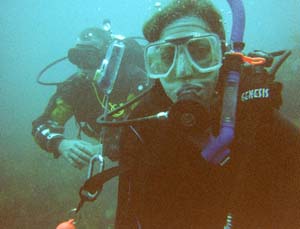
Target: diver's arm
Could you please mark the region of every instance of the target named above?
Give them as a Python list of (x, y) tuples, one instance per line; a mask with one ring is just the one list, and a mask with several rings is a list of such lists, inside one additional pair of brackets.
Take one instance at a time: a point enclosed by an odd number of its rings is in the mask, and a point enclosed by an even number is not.
[(73, 115), (71, 106), (65, 103), (62, 98), (55, 94), (51, 99), (44, 113), (38, 118), (32, 122), (32, 134), (37, 144), (44, 150), (48, 152), (53, 153), (54, 157), (56, 158), (60, 156), (58, 149), (58, 147), (61, 142), (65, 137), (63, 136), (64, 130), (64, 125), (69, 118)]
[(60, 125), (56, 122), (52, 120), (48, 120), (38, 125), (38, 120), (33, 123), (33, 131), (32, 133), (36, 141), (41, 148), (54, 155), (54, 158), (58, 158), (61, 154), (65, 160), (74, 167), (80, 169), (88, 164), (92, 156), (96, 153), (102, 153), (102, 145), (100, 144), (94, 145), (88, 142), (82, 140), (76, 139), (66, 139), (63, 134), (64, 127)]
[(52, 96), (49, 101), (42, 115), (40, 116), (32, 122), (32, 134), (37, 144), (44, 150), (48, 152), (53, 154), (55, 158), (59, 157), (61, 153), (59, 152), (58, 147), (61, 142), (65, 138), (63, 134), (64, 132), (64, 126), (67, 121), (74, 115), (74, 95), (76, 95), (76, 88), (77, 82), (78, 77), (76, 73), (62, 83), (57, 85), (56, 92)]
[(85, 141), (77, 139), (66, 139), (63, 134), (64, 132), (64, 125), (74, 114), (74, 106), (77, 101), (74, 97), (76, 87), (74, 87), (74, 81), (68, 81), (58, 87), (57, 92), (52, 97), (48, 105), (43, 114), (32, 123), (32, 135), (39, 146), (46, 151), (53, 154), (55, 159), (62, 155), (72, 166), (80, 169), (87, 165), (91, 157), (96, 153), (102, 153), (102, 145), (94, 145)]
[(272, 126), (273, 129), (274, 127), (274, 134), (278, 139), (275, 140), (281, 145), (282, 153), (287, 156), (291, 158), (293, 162), (297, 162), (298, 166), (300, 163), (300, 129), (279, 111), (275, 109), (274, 114), (274, 120), (275, 120)]
[(273, 153), (276, 157), (272, 160), (278, 160), (276, 173), (277, 181), (274, 190), (279, 201), (274, 201), (274, 213), (278, 212), (276, 218), (281, 218), (278, 222), (278, 228), (291, 228), (290, 225), (293, 228), (299, 228), (300, 224), (300, 201), (299, 203), (300, 195), (300, 132), (299, 128), (280, 113), (276, 112), (274, 122), (272, 126), (274, 130), (271, 134), (275, 137), (273, 143), (276, 147)]
[(60, 126), (55, 122), (51, 120), (47, 120), (46, 122), (36, 126), (33, 125), (32, 134), (37, 144), (43, 149), (48, 152), (53, 153), (54, 157), (56, 158), (60, 156), (59, 152), (58, 151), (58, 146), (60, 143), (64, 138), (63, 133), (59, 130), (64, 128)]

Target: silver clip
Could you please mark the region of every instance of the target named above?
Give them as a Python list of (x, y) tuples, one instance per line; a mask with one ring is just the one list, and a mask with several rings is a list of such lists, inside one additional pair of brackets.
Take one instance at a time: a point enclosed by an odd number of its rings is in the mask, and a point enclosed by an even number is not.
[(98, 171), (95, 172), (97, 173), (101, 173), (104, 169), (104, 160), (102, 155), (98, 153), (99, 154), (96, 154), (90, 159), (89, 166), (88, 170), (87, 179), (91, 178), (95, 173), (94, 173), (96, 169), (96, 164), (98, 161)]
[(76, 208), (71, 209), (68, 213), (68, 218), (70, 219), (74, 219), (74, 220), (73, 224), (75, 225), (80, 221), (81, 217), (80, 213), (77, 213)]

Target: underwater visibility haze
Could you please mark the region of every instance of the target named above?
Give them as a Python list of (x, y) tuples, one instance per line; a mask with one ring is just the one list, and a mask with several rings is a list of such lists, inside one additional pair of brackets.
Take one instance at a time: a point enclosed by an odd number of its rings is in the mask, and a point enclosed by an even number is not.
[[(162, 6), (170, 1), (136, 0), (125, 1), (121, 0), (54, 0), (50, 1), (38, 0), (4, 0), (0, 9), (0, 33), (1, 37), (0, 48), (1, 52), (0, 61), (1, 130), (0, 135), (1, 158), (0, 163), (0, 229), (28, 229), (55, 228), (58, 223), (69, 218), (68, 211), (76, 206), (79, 200), (78, 193), (79, 189), (86, 177), (87, 169), (79, 170), (75, 169), (62, 159), (55, 159), (50, 155), (43, 151), (35, 144), (31, 134), (31, 122), (41, 114), (46, 106), (50, 97), (56, 91), (54, 86), (42, 86), (36, 83), (36, 77), (39, 71), (54, 60), (66, 56), (68, 49), (74, 46), (78, 35), (84, 28), (94, 26), (101, 26), (103, 19), (111, 19), (113, 33), (127, 36), (142, 36), (142, 27), (145, 20)], [(277, 78), (284, 84), (282, 112), (300, 127), (300, 14), (300, 0), (273, 1), (269, 0), (245, 0), (246, 17), (245, 40), (245, 53), (257, 49), (271, 52), (286, 49), (292, 50), (292, 54), (278, 71)], [(87, 203), (82, 210), (78, 225), (78, 229), (90, 229), (113, 228), (117, 191), (117, 177), (108, 182), (98, 199), (93, 203)], [(66, 61), (52, 68), (46, 75), (45, 80), (50, 82), (64, 80), (77, 69)], [(231, 13), (226, 0), (215, 0), (224, 18), (228, 38), (231, 30)], [(67, 135), (74, 136), (77, 132), (75, 121), (71, 120), (66, 126)]]

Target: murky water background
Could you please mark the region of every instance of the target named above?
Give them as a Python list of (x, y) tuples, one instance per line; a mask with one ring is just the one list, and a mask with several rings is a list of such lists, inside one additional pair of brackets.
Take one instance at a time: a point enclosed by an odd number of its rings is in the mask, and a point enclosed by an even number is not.
[[(36, 74), (46, 65), (58, 58), (65, 56), (69, 48), (74, 46), (78, 33), (85, 27), (101, 25), (103, 19), (111, 18), (114, 33), (119, 33), (126, 36), (141, 35), (141, 29), (144, 21), (152, 12), (156, 10), (155, 1), (147, 0), (133, 0), (129, 1), (117, 0), (88, 1), (78, 0), (54, 0), (50, 1), (38, 0), (4, 0), (1, 5), (0, 12), (0, 51), (0, 109), (1, 114), (0, 139), (0, 229), (28, 229), (55, 228), (57, 223), (68, 218), (68, 211), (76, 206), (78, 199), (78, 190), (86, 176), (86, 169), (79, 171), (74, 169), (61, 159), (55, 160), (36, 146), (31, 136), (31, 121), (41, 114), (55, 88), (40, 86), (35, 81)], [(294, 52), (278, 72), (278, 77), (284, 84), (284, 104), (282, 111), (299, 126), (300, 114), (300, 13), (300, 0), (277, 1), (267, 0), (246, 0), (245, 4), (247, 21), (245, 34), (246, 50), (261, 49), (269, 52), (284, 49), (290, 49)], [(78, 228), (83, 229), (109, 228), (113, 221), (117, 190), (117, 179), (106, 185), (102, 194), (95, 203), (88, 203), (84, 206)], [(53, 79), (62, 79), (67, 77), (74, 69), (69, 65), (62, 65), (54, 69)], [(230, 11), (226, 1), (217, 0), (218, 5), (223, 13), (228, 35), (230, 31)], [(73, 119), (68, 124), (67, 135), (73, 136), (76, 131)], [(162, 6), (169, 1), (161, 1)]]

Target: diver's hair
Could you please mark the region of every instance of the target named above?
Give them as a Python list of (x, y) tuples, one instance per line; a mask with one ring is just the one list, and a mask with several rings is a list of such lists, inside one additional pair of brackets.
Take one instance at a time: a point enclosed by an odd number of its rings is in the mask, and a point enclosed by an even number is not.
[(183, 17), (189, 16), (193, 16), (202, 18), (207, 24), (212, 32), (216, 33), (222, 41), (225, 41), (225, 36), (224, 27), (222, 22), (222, 18), (219, 12), (215, 7), (210, 0), (173, 0), (172, 2), (160, 11), (155, 14), (144, 24), (143, 31), (145, 37), (149, 42), (153, 42), (159, 39), (160, 36), (163, 29), (174, 21)]

